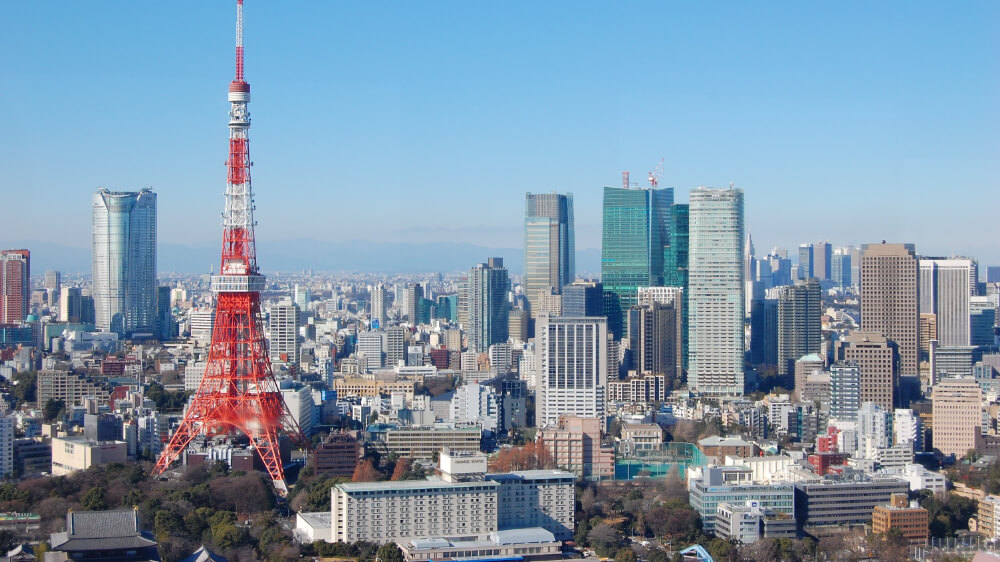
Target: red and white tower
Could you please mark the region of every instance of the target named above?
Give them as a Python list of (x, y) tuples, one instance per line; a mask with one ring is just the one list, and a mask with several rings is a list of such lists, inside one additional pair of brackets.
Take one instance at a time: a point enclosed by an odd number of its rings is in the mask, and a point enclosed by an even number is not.
[(287, 491), (277, 437), (283, 429), (301, 443), (307, 442), (289, 413), (272, 372), (265, 342), (259, 295), (266, 282), (256, 263), (253, 209), (248, 142), (250, 87), (243, 77), (243, 0), (237, 2), (236, 75), (229, 87), (228, 99), (231, 105), (229, 126), (230, 132), (227, 186), (220, 274), (212, 277), (212, 289), (216, 296), (216, 318), (204, 376), (185, 417), (160, 456), (154, 472), (159, 474), (176, 461), (194, 437), (242, 432), (249, 438), (279, 490)]

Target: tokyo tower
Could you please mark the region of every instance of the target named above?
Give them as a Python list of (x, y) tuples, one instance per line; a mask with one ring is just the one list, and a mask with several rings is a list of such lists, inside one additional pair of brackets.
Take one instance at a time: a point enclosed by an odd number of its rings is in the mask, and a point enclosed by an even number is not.
[(216, 317), (204, 376), (183, 420), (159, 458), (153, 473), (161, 473), (177, 460), (195, 436), (210, 436), (241, 432), (249, 438), (279, 491), (287, 492), (278, 439), (279, 432), (285, 430), (296, 442), (307, 443), (301, 431), (289, 413), (272, 372), (264, 338), (259, 292), (265, 287), (265, 278), (259, 271), (255, 254), (254, 220), (248, 143), (250, 86), (244, 79), (243, 22), (243, 0), (237, 0), (236, 71), (227, 94), (231, 105), (229, 125), (230, 132), (228, 170), (220, 275), (212, 276), (212, 289), (216, 296)]

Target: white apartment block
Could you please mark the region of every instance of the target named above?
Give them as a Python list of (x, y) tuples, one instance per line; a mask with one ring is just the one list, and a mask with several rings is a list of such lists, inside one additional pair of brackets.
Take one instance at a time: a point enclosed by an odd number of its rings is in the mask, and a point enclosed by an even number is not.
[(637, 306), (650, 306), (654, 303), (658, 303), (666, 305), (672, 304), (683, 292), (683, 287), (666, 287), (657, 286), (653, 287), (637, 287)]
[(500, 474), (488, 474), (485, 479), (501, 484), (498, 493), (498, 529), (503, 530), (532, 527), (541, 527), (552, 533), (557, 540), (570, 540), (574, 537), (575, 497), (575, 475), (569, 472), (558, 470), (529, 470)]
[(456, 389), (451, 401), (450, 416), (451, 422), (457, 424), (476, 424), (486, 431), (495, 432), (500, 424), (500, 414), (501, 398), (491, 387), (473, 383), (462, 385)]
[(299, 357), (298, 327), (300, 323), (300, 310), (294, 303), (271, 306), (269, 318), (269, 346), (270, 358), (272, 362), (283, 362), (291, 364), (298, 363)]

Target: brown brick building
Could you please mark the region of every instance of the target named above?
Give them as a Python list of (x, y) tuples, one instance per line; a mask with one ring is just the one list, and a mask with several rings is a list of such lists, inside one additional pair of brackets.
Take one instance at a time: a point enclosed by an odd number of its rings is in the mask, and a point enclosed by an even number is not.
[(872, 529), (874, 533), (887, 533), (892, 527), (900, 530), (905, 538), (912, 544), (926, 544), (929, 536), (929, 515), (926, 509), (919, 507), (909, 507), (906, 494), (892, 494), (889, 506), (874, 506), (872, 518)]

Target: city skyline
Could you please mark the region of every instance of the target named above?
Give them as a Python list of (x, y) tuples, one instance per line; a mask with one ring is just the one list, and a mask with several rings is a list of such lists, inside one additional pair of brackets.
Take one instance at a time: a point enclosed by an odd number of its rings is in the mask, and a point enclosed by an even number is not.
[[(261, 3), (262, 17), (246, 30), (255, 42), (247, 77), (263, 84), (255, 97), (255, 125), (263, 137), (255, 147), (261, 240), (273, 243), (312, 238), (333, 246), (356, 240), (426, 243), (449, 239), (512, 250), (521, 247), (523, 192), (573, 192), (579, 251), (599, 249), (601, 187), (618, 185), (622, 169), (641, 183), (660, 157), (666, 158), (661, 186), (674, 186), (678, 195), (700, 185), (724, 187), (732, 180), (747, 193), (746, 225), (760, 249), (825, 239), (842, 246), (886, 240), (915, 243), (921, 255), (970, 255), (984, 265), (1000, 262), (1000, 250), (988, 242), (999, 234), (984, 201), (995, 191), (998, 111), (989, 102), (999, 83), (990, 29), (1000, 10), (992, 4), (880, 6), (800, 7), (775, 19), (780, 7), (592, 6), (566, 20), (560, 4), (532, 7), (532, 14), (453, 4), (425, 7), (396, 5), (380, 18), (365, 17), (366, 6), (274, 6)], [(124, 192), (152, 186), (159, 195), (161, 243), (216, 249), (225, 170), (213, 150), (225, 133), (213, 117), (223, 114), (224, 71), (231, 63), (217, 30), (233, 20), (225, 5), (200, 6), (198, 14), (165, 6), (124, 6), (114, 12), (69, 5), (54, 13), (32, 4), (3, 7), (7, 20), (24, 22), (2, 40), (11, 88), (0, 95), (11, 114), (0, 161), (7, 173), (0, 192), (56, 219), (43, 230), (33, 213), (17, 213), (0, 232), (11, 248), (34, 241), (83, 248), (88, 228), (87, 198), (98, 186)], [(375, 215), (335, 211), (362, 207), (372, 186), (380, 184), (388, 201)], [(816, 204), (817, 193), (852, 206), (830, 211), (825, 222), (799, 210)], [(64, 81), (73, 82), (75, 111), (50, 111), (60, 105)], [(53, 150), (48, 130), (61, 130), (58, 161), (41, 160)], [(419, 219), (441, 213), (453, 219), (447, 223)], [(934, 32), (947, 25), (961, 42)], [(184, 44), (175, 42), (177, 29), (186, 30)], [(134, 43), (152, 46), (150, 50), (124, 48)], [(39, 264), (53, 266), (35, 250)], [(158, 126), (148, 127), (151, 110)]]

